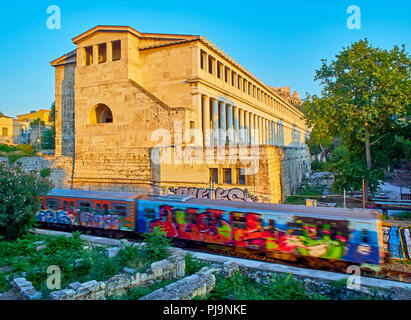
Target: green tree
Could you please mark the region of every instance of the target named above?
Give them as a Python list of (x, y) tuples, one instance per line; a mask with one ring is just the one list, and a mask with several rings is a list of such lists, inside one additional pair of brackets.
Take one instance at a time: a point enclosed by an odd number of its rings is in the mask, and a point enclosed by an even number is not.
[[(411, 99), (411, 82), (410, 78), (411, 60), (403, 45), (401, 49), (395, 45), (391, 51), (372, 47), (366, 39), (361, 40), (342, 50), (329, 65), (326, 60), (322, 59), (322, 67), (316, 71), (315, 81), (320, 81), (322, 88), (321, 97), (313, 96), (308, 96), (303, 107), (308, 125), (315, 128), (323, 136), (340, 136), (351, 158), (347, 163), (360, 165), (359, 169), (360, 173), (365, 180), (365, 195), (368, 199), (370, 183), (375, 184), (373, 177), (377, 176), (376, 171), (380, 171), (382, 166), (386, 166), (386, 163), (378, 163), (376, 150), (387, 152), (387, 144), (383, 145), (398, 129), (398, 119), (410, 115)], [(362, 165), (361, 159), (365, 159)], [(373, 184), (372, 189), (376, 188)]]
[(44, 127), (45, 126), (45, 122), (39, 118), (36, 118), (30, 122), (30, 127), (33, 128), (38, 128), (40, 124), (40, 127)]
[(51, 181), (46, 178), (39, 177), (34, 172), (28, 173), (24, 172), (21, 167), (16, 165), (10, 166), (0, 162), (0, 236), (8, 240), (12, 240), (21, 236), (29, 230), (35, 224), (35, 214), (41, 207), (40, 196), (49, 192), (52, 187)]

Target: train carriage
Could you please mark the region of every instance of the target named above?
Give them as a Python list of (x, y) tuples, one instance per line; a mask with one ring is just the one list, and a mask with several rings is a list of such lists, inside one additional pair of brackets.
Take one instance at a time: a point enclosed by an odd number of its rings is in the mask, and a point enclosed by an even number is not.
[(192, 243), (230, 248), (232, 252), (250, 252), (280, 260), (295, 261), (303, 259), (313, 266), (317, 266), (326, 263), (331, 266), (341, 263), (359, 265), (370, 268), (378, 267), (383, 261), (381, 224), (377, 214), (370, 210), (357, 210), (337, 208), (326, 208), (217, 200), (199, 199), (181, 195), (141, 195), (123, 192), (109, 192), (62, 190), (54, 190), (43, 198), (43, 209), (36, 215), (39, 221), (61, 225), (68, 224), (87, 228), (117, 230), (138, 234), (152, 232), (154, 228), (158, 227), (165, 231), (168, 237)]

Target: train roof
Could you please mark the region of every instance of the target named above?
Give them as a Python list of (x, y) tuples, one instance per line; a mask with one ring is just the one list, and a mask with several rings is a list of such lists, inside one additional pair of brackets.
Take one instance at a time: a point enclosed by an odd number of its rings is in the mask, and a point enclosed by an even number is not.
[(78, 190), (62, 189), (52, 189), (46, 196), (57, 197), (77, 198), (86, 199), (99, 199), (103, 200), (122, 201), (133, 201), (139, 195), (131, 192), (120, 192), (98, 191)]
[(139, 194), (131, 192), (120, 192), (81, 190), (54, 189), (47, 194), (47, 196), (87, 199), (96, 199), (116, 201), (133, 201), (137, 198), (150, 201), (159, 201), (167, 203), (180, 203), (214, 207), (236, 208), (244, 210), (250, 209), (250, 211), (257, 210), (272, 212), (280, 212), (305, 215), (313, 215), (327, 217), (341, 217), (365, 220), (377, 218), (377, 211), (368, 209), (364, 210), (360, 209), (334, 208), (326, 207), (312, 207), (301, 205), (261, 203), (238, 201), (220, 200), (200, 199), (185, 195), (153, 195)]
[(324, 216), (324, 218), (333, 216), (336, 217), (342, 217), (365, 220), (370, 219), (376, 219), (378, 211), (369, 209), (364, 210), (360, 209), (337, 208), (323, 207), (313, 207), (301, 205), (278, 204), (266, 203), (257, 203), (240, 201), (218, 200), (200, 199), (188, 196), (184, 196), (174, 197), (174, 195), (166, 195), (164, 196), (148, 196), (146, 200), (159, 201), (170, 201), (170, 203), (182, 203), (200, 205), (204, 206), (223, 207), (236, 208), (244, 210), (244, 209), (268, 211), (271, 212), (280, 212), (307, 215), (311, 215)]

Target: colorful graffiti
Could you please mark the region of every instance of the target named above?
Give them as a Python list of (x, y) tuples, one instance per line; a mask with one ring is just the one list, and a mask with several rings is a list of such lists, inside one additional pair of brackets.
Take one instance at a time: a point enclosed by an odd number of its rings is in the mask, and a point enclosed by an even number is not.
[[(225, 189), (218, 187), (217, 189), (213, 190), (208, 189), (204, 188), (188, 187), (180, 187), (176, 188), (172, 187), (168, 189), (173, 193), (180, 195), (189, 195), (201, 199), (229, 200), (232, 201), (239, 201), (256, 202), (258, 198), (250, 194), (247, 189), (243, 190), (239, 188)], [(213, 197), (210, 197), (212, 193)]]
[[(185, 205), (176, 206), (150, 202), (139, 204), (139, 232), (152, 232), (154, 227), (160, 227), (166, 232), (168, 237), (173, 237), (246, 248), (263, 250), (268, 252), (306, 256), (320, 258), (351, 261), (360, 263), (379, 264), (379, 253), (378, 238), (375, 224), (363, 225), (357, 225), (346, 220), (321, 219), (283, 214), (265, 214), (261, 212), (249, 212), (238, 209), (231, 211), (200, 206), (196, 207)], [(150, 211), (150, 215), (145, 214)]]
[(395, 259), (410, 260), (411, 258), (411, 225), (405, 225), (401, 226), (397, 225), (391, 225), (386, 222), (383, 226), (383, 233), (384, 251), (386, 252), (387, 256)]
[(51, 223), (67, 225), (79, 226), (117, 230), (133, 231), (134, 227), (132, 223), (130, 223), (130, 218), (120, 216), (115, 214), (110, 210), (106, 212), (102, 213), (92, 210), (95, 212), (86, 211), (82, 211), (78, 209), (73, 211), (69, 210), (62, 210), (42, 209), (36, 215), (37, 221)]

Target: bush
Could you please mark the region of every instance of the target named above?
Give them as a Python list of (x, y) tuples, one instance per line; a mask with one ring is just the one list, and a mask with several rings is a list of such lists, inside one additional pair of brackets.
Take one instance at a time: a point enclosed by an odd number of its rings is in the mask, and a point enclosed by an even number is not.
[(321, 172), (326, 170), (326, 163), (322, 161), (317, 160), (313, 160), (311, 164), (311, 169), (316, 172)]
[(168, 258), (170, 255), (169, 249), (171, 240), (166, 237), (166, 232), (158, 227), (154, 227), (152, 233), (148, 233), (143, 235), (146, 244), (143, 248), (144, 255), (146, 256), (148, 260), (153, 261), (157, 261)]
[(200, 261), (192, 256), (192, 254), (188, 253), (185, 256), (185, 271), (187, 276), (191, 275), (199, 271), (204, 267), (209, 265), (208, 263)]
[(0, 235), (6, 239), (16, 239), (26, 233), (29, 229), (33, 227), (35, 223), (35, 214), (41, 207), (40, 196), (49, 192), (52, 188), (52, 183), (47, 179), (38, 177), (33, 173), (26, 173), (18, 166), (9, 166), (0, 162)]

